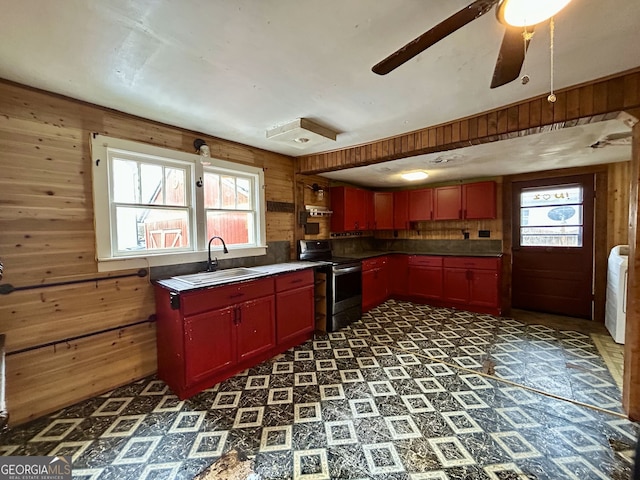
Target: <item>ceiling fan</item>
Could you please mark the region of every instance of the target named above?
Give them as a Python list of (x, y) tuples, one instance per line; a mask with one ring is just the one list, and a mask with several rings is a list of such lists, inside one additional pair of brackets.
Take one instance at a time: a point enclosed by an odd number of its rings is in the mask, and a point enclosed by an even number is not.
[(371, 68), (373, 72), (380, 75), (385, 75), (416, 56), (439, 41), (491, 10), (497, 4), (496, 15), (499, 21), (507, 26), (499, 52), (491, 84), (491, 88), (499, 87), (518, 78), (531, 37), (528, 33), (532, 33), (534, 26), (546, 20), (554, 15), (567, 5), (571, 0), (475, 0), (466, 7), (446, 19), (393, 53)]

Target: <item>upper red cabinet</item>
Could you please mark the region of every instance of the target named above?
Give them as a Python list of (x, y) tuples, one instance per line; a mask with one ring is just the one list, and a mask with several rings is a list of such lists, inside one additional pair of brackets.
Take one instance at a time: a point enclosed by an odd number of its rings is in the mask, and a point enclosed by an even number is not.
[(438, 187), (434, 189), (434, 211), (433, 220), (459, 220), (462, 216), (462, 194), (460, 185), (455, 185), (451, 186)]
[(491, 181), (433, 188), (434, 204), (434, 211), (433, 220), (439, 220), (478, 219), (496, 219), (496, 187), (495, 182)]
[(392, 192), (375, 192), (374, 195), (375, 219), (375, 229), (379, 230), (392, 229), (394, 228), (394, 200)]
[(407, 230), (410, 228), (409, 223), (409, 191), (403, 190), (405, 191), (397, 191), (393, 192), (393, 209), (394, 213), (393, 218), (393, 228), (397, 230)]
[(463, 214), (463, 218), (468, 219), (495, 219), (497, 215), (496, 210), (496, 184), (492, 181), (481, 182), (462, 185)]
[(331, 201), (333, 213), (331, 219), (331, 231), (338, 232), (364, 230), (368, 228), (367, 224), (365, 203), (367, 198), (365, 190), (349, 187), (340, 186), (331, 188)]
[(433, 220), (433, 189), (418, 189), (409, 191), (409, 222)]

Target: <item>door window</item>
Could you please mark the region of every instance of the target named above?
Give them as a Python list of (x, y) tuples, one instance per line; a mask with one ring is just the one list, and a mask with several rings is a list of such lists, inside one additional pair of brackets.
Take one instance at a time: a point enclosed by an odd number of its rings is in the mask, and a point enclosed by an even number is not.
[(543, 247), (582, 247), (583, 243), (584, 218), (583, 213), (583, 187), (575, 183), (550, 187), (523, 188), (520, 195), (520, 246)]

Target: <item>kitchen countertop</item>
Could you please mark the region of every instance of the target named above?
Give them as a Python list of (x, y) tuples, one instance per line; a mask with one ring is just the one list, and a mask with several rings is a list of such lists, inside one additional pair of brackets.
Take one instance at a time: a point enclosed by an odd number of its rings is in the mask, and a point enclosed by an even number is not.
[[(155, 284), (173, 292), (182, 293), (210, 288), (236, 283), (244, 282), (279, 274), (292, 272), (306, 269), (318, 267), (329, 264), (326, 262), (318, 262), (296, 261), (262, 266), (248, 267), (240, 267), (251, 271), (252, 273), (248, 275), (244, 275), (238, 278), (220, 278), (196, 285), (181, 280), (181, 278), (190, 277), (193, 275), (184, 275), (157, 280), (153, 282)], [(224, 268), (216, 272), (225, 272)], [(207, 272), (200, 272), (204, 275)], [(234, 269), (225, 269), (228, 270), (236, 270)]]
[(426, 252), (404, 251), (363, 251), (365, 252), (353, 253), (348, 253), (342, 254), (339, 256), (363, 260), (369, 258), (388, 255), (397, 254), (412, 255), (431, 256), (470, 257), (482, 257), (497, 258), (502, 257), (503, 253), (474, 253), (470, 252), (466, 253), (438, 252)]

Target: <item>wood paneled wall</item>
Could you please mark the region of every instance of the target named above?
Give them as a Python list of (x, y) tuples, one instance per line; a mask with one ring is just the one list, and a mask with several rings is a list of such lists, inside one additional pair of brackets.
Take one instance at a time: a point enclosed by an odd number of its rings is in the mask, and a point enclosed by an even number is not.
[[(294, 164), (291, 158), (166, 125), (7, 82), (0, 81), (0, 254), (5, 267), (3, 283), (20, 287), (88, 279), (98, 276), (95, 255), (89, 139), (92, 132), (192, 153), (194, 138), (203, 138), (210, 147), (212, 156), (264, 168), (267, 201), (295, 203)], [(8, 407), (12, 424), (19, 423), (156, 372), (155, 325), (147, 319), (155, 312), (153, 291), (148, 278), (133, 277), (23, 290), (0, 296), (0, 332), (6, 334)], [(267, 212), (267, 241), (295, 241), (295, 222), (293, 213)]]
[(391, 160), (458, 148), (542, 132), (547, 130), (571, 127), (576, 125), (615, 118), (620, 111), (640, 107), (640, 67), (630, 71), (624, 72), (583, 85), (579, 85), (556, 91), (557, 101), (549, 104), (546, 94), (541, 96), (462, 119), (421, 129), (359, 146), (299, 157), (298, 168), (299, 173), (311, 174), (383, 162)]

